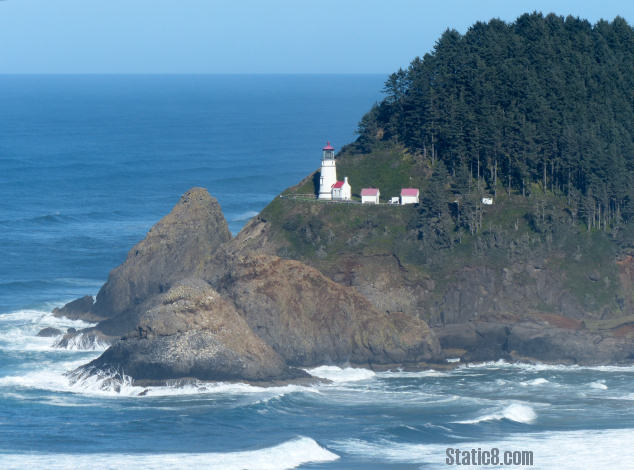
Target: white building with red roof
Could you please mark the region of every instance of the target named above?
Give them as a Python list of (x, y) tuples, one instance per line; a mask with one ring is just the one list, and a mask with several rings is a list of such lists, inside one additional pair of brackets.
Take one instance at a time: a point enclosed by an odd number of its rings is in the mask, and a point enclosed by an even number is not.
[(351, 199), (351, 187), (348, 181), (348, 177), (344, 177), (344, 181), (337, 181), (332, 187), (332, 200), (339, 200), (343, 201)]
[(361, 191), (361, 202), (364, 204), (379, 204), (380, 192), (378, 188), (363, 188)]
[(401, 205), (412, 204), (419, 204), (419, 189), (415, 188), (402, 188), (400, 195)]

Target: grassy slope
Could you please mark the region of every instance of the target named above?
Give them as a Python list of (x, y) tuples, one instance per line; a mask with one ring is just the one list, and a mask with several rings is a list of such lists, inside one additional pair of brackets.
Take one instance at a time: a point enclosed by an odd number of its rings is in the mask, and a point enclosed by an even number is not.
[[(539, 188), (533, 188), (532, 196), (527, 198), (517, 194), (508, 195), (499, 187), (494, 206), (483, 206), (482, 227), (474, 236), (465, 231), (452, 233), (455, 238), (453, 246), (441, 248), (430, 246), (420, 239), (420, 230), (415, 227), (421, 209), (416, 206), (397, 207), (326, 203), (277, 198), (263, 210), (262, 216), (272, 223), (274, 236), (283, 256), (306, 261), (325, 272), (343, 256), (383, 254), (395, 254), (404, 266), (434, 280), (441, 291), (452, 286), (454, 271), (464, 266), (485, 266), (499, 270), (533, 254), (541, 254), (550, 269), (557, 272), (566, 288), (589, 310), (606, 312), (610, 322), (629, 313), (619, 308), (619, 299), (631, 293), (622, 292), (615, 262), (619, 247), (605, 232), (588, 232), (584, 225), (573, 222), (564, 197), (542, 192)], [(362, 187), (373, 186), (380, 187), (383, 201), (398, 194), (401, 187), (410, 186), (425, 189), (431, 170), (400, 148), (382, 148), (368, 155), (339, 155), (337, 165), (339, 178), (349, 176), (353, 197), (357, 197)], [(319, 174), (313, 174), (284, 193), (315, 194)], [(540, 311), (555, 314), (551, 305), (542, 305)], [(598, 320), (592, 326), (599, 328), (602, 322)], [(453, 221), (446, 219), (445, 224), (453, 226)]]

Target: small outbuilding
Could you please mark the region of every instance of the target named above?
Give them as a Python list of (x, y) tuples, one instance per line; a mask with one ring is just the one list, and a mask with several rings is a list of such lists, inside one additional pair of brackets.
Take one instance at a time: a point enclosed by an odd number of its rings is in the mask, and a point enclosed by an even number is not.
[(363, 188), (361, 191), (361, 202), (364, 204), (379, 204), (380, 192), (378, 188)]
[(401, 201), (401, 205), (412, 204), (419, 204), (419, 189), (415, 188), (402, 188), (400, 196)]
[(343, 201), (351, 199), (351, 187), (348, 181), (348, 177), (344, 177), (344, 181), (337, 181), (332, 187), (332, 200), (338, 200)]

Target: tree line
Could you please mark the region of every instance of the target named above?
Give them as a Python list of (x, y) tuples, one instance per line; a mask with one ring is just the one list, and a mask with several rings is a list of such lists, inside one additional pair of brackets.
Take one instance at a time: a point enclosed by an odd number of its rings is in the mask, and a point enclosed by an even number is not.
[(432, 169), (440, 163), (455, 192), (468, 193), (485, 188), (492, 193), (503, 191), (528, 195), (536, 183), (544, 190), (564, 196), (577, 215), (591, 228), (603, 229), (634, 217), (634, 29), (622, 18), (591, 24), (583, 19), (534, 13), (523, 15), (510, 24), (497, 19), (476, 23), (463, 35), (454, 30), (447, 30), (436, 43), (433, 51), (412, 61), (408, 68), (393, 73), (385, 83), (385, 98), (368, 112), (360, 122), (356, 147), (361, 151), (369, 151), (380, 142), (399, 142), (418, 158), (428, 161)]

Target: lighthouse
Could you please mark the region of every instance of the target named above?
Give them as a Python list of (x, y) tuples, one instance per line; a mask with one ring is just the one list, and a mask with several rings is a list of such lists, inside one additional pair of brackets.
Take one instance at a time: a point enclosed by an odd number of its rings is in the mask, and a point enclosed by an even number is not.
[(319, 199), (332, 199), (332, 188), (335, 183), (337, 183), (336, 166), (334, 152), (334, 148), (328, 141), (326, 145), (322, 150), (322, 159), (320, 175)]

